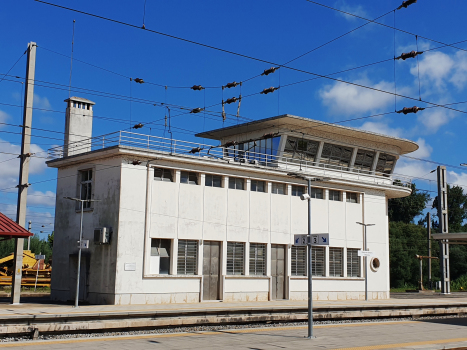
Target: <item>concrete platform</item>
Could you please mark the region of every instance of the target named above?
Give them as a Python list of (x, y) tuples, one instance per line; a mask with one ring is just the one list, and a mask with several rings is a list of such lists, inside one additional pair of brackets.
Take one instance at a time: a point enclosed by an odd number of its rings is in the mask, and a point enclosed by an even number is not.
[[(32, 333), (35, 329), (41, 333), (72, 332), (94, 332), (116, 330), (129, 330), (160, 327), (209, 324), (240, 324), (256, 322), (282, 322), (307, 320), (307, 302), (285, 301), (266, 302), (239, 302), (235, 303), (207, 302), (192, 304), (138, 305), (122, 306), (100, 305), (87, 305), (76, 308), (66, 305), (26, 303), (18, 305), (0, 304), (0, 335)], [(447, 298), (443, 296), (433, 296), (432, 298), (375, 300), (371, 301), (314, 301), (314, 319), (319, 320), (360, 319), (434, 316), (439, 315), (467, 315), (467, 298), (451, 296)]]

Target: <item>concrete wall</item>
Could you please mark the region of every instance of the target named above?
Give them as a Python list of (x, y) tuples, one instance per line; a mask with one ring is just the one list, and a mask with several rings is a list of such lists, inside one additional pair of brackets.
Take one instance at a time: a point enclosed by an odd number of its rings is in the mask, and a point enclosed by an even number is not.
[[(57, 191), (53, 256), (53, 266), (51, 292), (51, 299), (60, 301), (73, 300), (75, 293), (79, 232), (80, 228), (80, 211), (75, 201), (64, 199), (64, 197), (79, 197), (78, 174), (79, 170), (93, 169), (93, 198), (100, 201), (93, 203), (93, 209), (84, 209), (83, 222), (83, 240), (90, 240), (90, 248), (82, 250), (80, 298), (93, 303), (114, 304), (116, 260), (118, 232), (118, 223), (120, 192), (120, 158), (112, 158), (88, 163), (63, 167), (58, 170)], [(100, 245), (94, 244), (94, 229), (100, 227), (113, 227), (113, 233), (110, 245)]]
[[(248, 276), (248, 242), (267, 243), (269, 256), (271, 244), (284, 244), (289, 252), (293, 241), (293, 234), (307, 234), (307, 204), (291, 194), (291, 184), (296, 182), (286, 177), (272, 177), (266, 174), (262, 178), (254, 177), (268, 182), (268, 193), (250, 192), (250, 175), (247, 171), (237, 172), (233, 175), (246, 178), (246, 190), (228, 189), (228, 170), (189, 165), (179, 162), (155, 161), (150, 165), (166, 167), (174, 170), (174, 182), (155, 181), (152, 167), (148, 173), (146, 166), (122, 165), (121, 192), (115, 295), (115, 304), (195, 302), (201, 300), (202, 278), (202, 242), (208, 240), (220, 241), (222, 245), (221, 299), (230, 301), (267, 300), (271, 298), (270, 287), (271, 267), (268, 259), (267, 276)], [(383, 191), (365, 190), (359, 194), (359, 203), (349, 203), (344, 200), (339, 202), (327, 200), (329, 191), (325, 190), (325, 199), (312, 199), (312, 232), (317, 233), (330, 233), (330, 246), (346, 248), (363, 248), (363, 229), (356, 221), (377, 224), (368, 229), (368, 246), (382, 262), (381, 268), (375, 273), (369, 269), (369, 284), (370, 298), (389, 298), (388, 229), (386, 199)], [(344, 277), (328, 277), (316, 278), (314, 299), (364, 299), (364, 286), (363, 271), (361, 278), (347, 278), (346, 251), (344, 248)], [(150, 238), (172, 239), (172, 267), (170, 275), (153, 275), (149, 270)], [(176, 249), (179, 239), (197, 240), (199, 244), (198, 276), (176, 276)], [(226, 246), (227, 241), (246, 242), (245, 276), (227, 276), (225, 264)], [(287, 299), (306, 299), (307, 278), (290, 276), (290, 253), (287, 257)], [(224, 188), (204, 187), (204, 173), (216, 173), (224, 176)], [(199, 185), (180, 184), (180, 169), (200, 172)], [(271, 194), (271, 181), (287, 183), (287, 195)], [(357, 192), (356, 188), (335, 185), (321, 184), (326, 187)], [(135, 266), (134, 270), (127, 269), (128, 264)], [(329, 253), (327, 247), (326, 254), (328, 261)]]

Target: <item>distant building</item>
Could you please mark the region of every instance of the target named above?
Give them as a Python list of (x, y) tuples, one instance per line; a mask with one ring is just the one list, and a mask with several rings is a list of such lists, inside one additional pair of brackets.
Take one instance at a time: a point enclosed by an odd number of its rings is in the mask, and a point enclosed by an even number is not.
[(369, 261), (369, 297), (373, 299), (389, 298), (389, 249), (387, 199), (408, 196), (411, 191), (406, 180), (394, 176), (393, 172), (398, 156), (415, 151), (419, 147), (412, 141), (289, 115), (283, 115), (202, 133), (196, 136), (221, 141), (212, 146), (122, 131), (92, 138), (92, 101), (73, 97), (67, 100), (67, 127), (64, 147), (49, 150), (52, 159), (47, 164), (58, 169), (53, 259), (52, 296), (53, 300), (71, 300), (75, 292), (80, 212), (75, 202), (63, 199), (67, 196), (100, 200), (84, 205), (83, 237), (90, 241), (90, 247), (83, 252), (80, 298), (91, 303), (120, 304), (188, 303), (206, 300), (247, 301), (283, 299), (307, 300), (307, 281), (306, 248), (293, 246), (293, 235), (307, 233), (307, 203), (298, 197), (306, 191), (305, 181), (289, 176), (290, 171), (322, 179), (315, 182), (312, 191), (312, 232), (330, 234), (330, 247), (313, 247), (314, 298), (321, 300), (364, 299), (364, 270), (358, 252), (363, 246), (363, 229), (356, 221), (376, 224), (368, 229), (368, 247), (376, 256)]

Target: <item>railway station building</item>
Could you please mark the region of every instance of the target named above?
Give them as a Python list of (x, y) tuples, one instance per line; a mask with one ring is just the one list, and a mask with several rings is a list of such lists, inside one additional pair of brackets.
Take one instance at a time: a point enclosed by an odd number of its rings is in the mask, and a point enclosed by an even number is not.
[(293, 173), (314, 178), (311, 196), (313, 233), (329, 233), (330, 246), (317, 246), (312, 249), (313, 298), (320, 300), (364, 300), (365, 272), (362, 258), (357, 254), (363, 247), (363, 227), (356, 222), (375, 224), (368, 228), (368, 249), (375, 254), (368, 262), (368, 287), (370, 299), (389, 299), (389, 256), (388, 199), (407, 196), (411, 193), (410, 180), (394, 175), (394, 168), (399, 157), (419, 149), (412, 141), (287, 114), (196, 134), (200, 142), (191, 142), (124, 131), (92, 137), (93, 102), (72, 96), (67, 102), (65, 145), (49, 150), (48, 166), (58, 169), (51, 295), (53, 300), (72, 300), (75, 293), (80, 216), (79, 204), (64, 197), (96, 200), (84, 204), (83, 239), (89, 240), (89, 248), (82, 251), (80, 299), (95, 304), (144, 304), (189, 303), (213, 300), (234, 301), (307, 300), (307, 248), (294, 246), (294, 235), (308, 233), (307, 202), (300, 199), (300, 195), (307, 192), (305, 180), (289, 176)]

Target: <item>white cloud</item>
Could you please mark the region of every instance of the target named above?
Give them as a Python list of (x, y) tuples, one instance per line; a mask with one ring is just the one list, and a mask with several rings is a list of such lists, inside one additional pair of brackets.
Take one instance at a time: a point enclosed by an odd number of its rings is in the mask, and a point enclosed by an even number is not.
[[(5, 112), (4, 112), (0, 110), (0, 123), (5, 123), (10, 119), (10, 115)], [(4, 127), (6, 125), (0, 124), (0, 128)]]
[[(367, 18), (369, 16), (361, 5), (349, 5), (346, 1), (342, 0), (341, 0), (335, 3), (335, 7), (341, 10), (358, 16)], [(355, 21), (359, 18), (353, 16), (342, 13), (338, 14), (343, 17), (349, 21)]]
[[(0, 153), (0, 189), (9, 188), (13, 191), (15, 191), (14, 187), (18, 184), (19, 168), (19, 160), (17, 157), (21, 151), (20, 145), (13, 144), (0, 139), (2, 147), (2, 152), (6, 153)], [(47, 167), (43, 158), (36, 157), (32, 156), (29, 171), (30, 174), (39, 174), (45, 171)], [(35, 144), (31, 144), (31, 153), (39, 154), (39, 156), (44, 156), (44, 150), (39, 146)], [(4, 154), (9, 153), (11, 154)]]
[(467, 189), (467, 173), (457, 173), (454, 171), (448, 171), (448, 173), (447, 182), (453, 185), (457, 185), (464, 188), (465, 189)]
[(387, 123), (383, 122), (365, 122), (360, 128), (364, 130), (381, 134), (386, 135), (397, 137), (401, 137), (402, 131), (403, 133), (402, 129), (396, 128), (391, 128)]
[(40, 97), (39, 95), (35, 94), (34, 95), (34, 100), (33, 98), (34, 107), (36, 108), (47, 109), (51, 109), (51, 105), (47, 97)]
[[(420, 78), (422, 82), (423, 80), (426, 84), (434, 83), (438, 89), (444, 88), (447, 80), (455, 64), (454, 60), (448, 55), (441, 52), (430, 52), (423, 55), (419, 62)], [(410, 69), (411, 74), (418, 78), (418, 68), (416, 62)]]
[(30, 191), (29, 193), (28, 191), (27, 204), (29, 205), (33, 205), (38, 206), (36, 205), (49, 206), (54, 207), (55, 205), (55, 195), (56, 194), (51, 191), (42, 192), (40, 191)]
[(430, 157), (433, 150), (433, 148), (428, 144), (426, 142), (423, 138), (417, 138), (419, 139), (415, 142), (418, 144), (419, 148), (418, 150), (410, 154), (411, 157), (423, 158), (425, 159)]
[(465, 85), (467, 82), (467, 53), (465, 52), (458, 51), (456, 54), (455, 59), (455, 63), (456, 61), (454, 72), (450, 80), (450, 82), (454, 84), (458, 89), (463, 89)]
[[(359, 113), (363, 113), (375, 111), (383, 109), (393, 102), (394, 97), (390, 94), (380, 92), (344, 83), (337, 82), (332, 85), (328, 85), (321, 89), (319, 93), (324, 105), (328, 107), (333, 114), (350, 115)], [(361, 79), (353, 82), (360, 85), (370, 86), (376, 89), (387, 91), (393, 91), (395, 84), (384, 81), (375, 84), (366, 79)]]
[(423, 131), (426, 133), (433, 133), (437, 131), (440, 127), (446, 124), (456, 116), (450, 111), (446, 109), (442, 108), (434, 108), (432, 109), (423, 111), (420, 115), (417, 116), (417, 120), (426, 128)]

